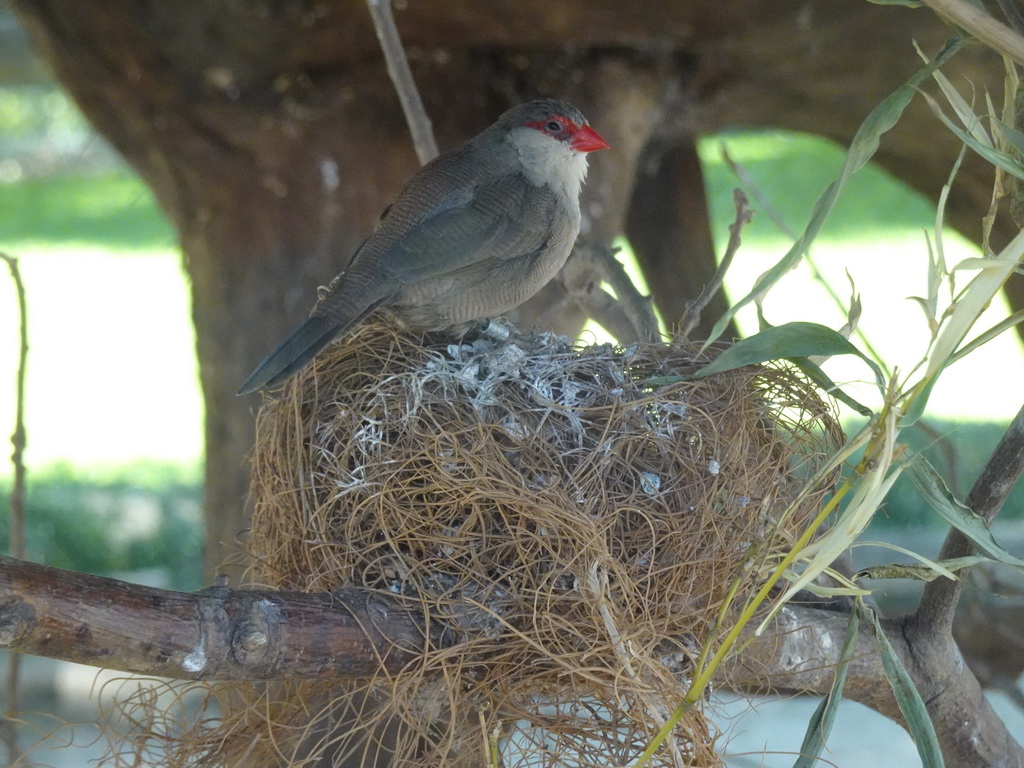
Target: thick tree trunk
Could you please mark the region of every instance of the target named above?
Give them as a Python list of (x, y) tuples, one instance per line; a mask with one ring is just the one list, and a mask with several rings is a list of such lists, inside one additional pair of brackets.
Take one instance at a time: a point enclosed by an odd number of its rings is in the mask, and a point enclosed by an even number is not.
[[(340, 271), (387, 201), (416, 166), (400, 110), (385, 71), (363, 2), (308, 3), (279, 0), (256, 4), (122, 0), (19, 0), (15, 3), (37, 48), (90, 119), (143, 175), (180, 233), (190, 278), (206, 412), (207, 572), (217, 570), (245, 526), (246, 465), (257, 398), (233, 395), (250, 368), (311, 305), (315, 289)], [(677, 188), (691, 163), (693, 136), (736, 124), (813, 131), (847, 143), (868, 110), (918, 66), (911, 40), (934, 52), (948, 32), (931, 14), (849, 0), (788, 0), (760, 5), (737, 0), (693, 3), (604, 0), (555, 6), (539, 1), (461, 0), (445, 3), (409, 3), (397, 20), (443, 149), (481, 129), (509, 104), (543, 93), (575, 100), (616, 150), (594, 158), (584, 201), (585, 236), (602, 241), (621, 231), (632, 192), (631, 220), (653, 229), (663, 217), (666, 231), (645, 239), (639, 225), (631, 227), (642, 262), (662, 274), (651, 275), (658, 304), (671, 321), (711, 270), (706, 214), (695, 186)], [(886, 140), (878, 160), (924, 194), (936, 198), (959, 146), (919, 102)], [(990, 168), (969, 156), (951, 200), (951, 222), (976, 238), (990, 191)], [(957, 59), (975, 88), (998, 92), (999, 63), (994, 56), (977, 47)], [(524, 323), (558, 301), (556, 286), (524, 311)], [(681, 279), (669, 270), (682, 259), (693, 260), (693, 275)], [(568, 308), (559, 329), (578, 327), (579, 312)], [(636, 165), (646, 145), (644, 159), (658, 158), (653, 171)]]
[[(712, 280), (716, 266), (715, 251), (703, 177), (695, 136), (679, 133), (670, 137), (652, 137), (638, 163), (637, 178), (626, 222), (626, 235), (636, 252), (645, 275), (658, 276), (651, 284), (652, 295), (667, 327), (673, 331), (682, 319), (687, 304)], [(720, 291), (712, 299), (702, 313), (700, 323), (693, 334), (694, 339), (706, 339), (715, 322), (729, 307), (725, 297)], [(733, 326), (725, 335), (728, 340), (737, 334)]]

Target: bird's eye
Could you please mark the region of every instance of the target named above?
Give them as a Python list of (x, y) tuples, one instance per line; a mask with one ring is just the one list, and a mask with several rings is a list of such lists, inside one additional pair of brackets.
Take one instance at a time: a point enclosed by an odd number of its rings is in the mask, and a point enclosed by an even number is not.
[(556, 121), (552, 120), (546, 123), (546, 130), (553, 132), (560, 132), (563, 128), (561, 124)]

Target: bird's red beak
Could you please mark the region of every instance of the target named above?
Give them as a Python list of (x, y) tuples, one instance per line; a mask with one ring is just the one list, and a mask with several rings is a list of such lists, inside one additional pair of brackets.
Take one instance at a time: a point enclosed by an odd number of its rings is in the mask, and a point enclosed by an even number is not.
[(588, 152), (610, 148), (606, 141), (593, 129), (588, 125), (582, 125), (573, 135), (570, 144), (571, 149), (581, 152)]

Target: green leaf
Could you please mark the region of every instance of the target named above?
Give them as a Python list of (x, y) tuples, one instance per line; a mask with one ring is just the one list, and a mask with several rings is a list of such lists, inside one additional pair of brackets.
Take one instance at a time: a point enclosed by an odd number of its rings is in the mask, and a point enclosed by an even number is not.
[(920, 8), (923, 4), (922, 0), (868, 0), (870, 3), (880, 5), (897, 5), (912, 8)]
[(1000, 168), (1019, 179), (1024, 179), (1024, 166), (1015, 158), (983, 143), (966, 131), (952, 122), (945, 114), (935, 100), (926, 93), (922, 93), (935, 115), (965, 144), (990, 163)]
[(780, 359), (804, 358), (814, 355), (828, 356), (846, 354), (856, 355), (867, 363), (874, 373), (880, 388), (884, 389), (883, 376), (877, 365), (841, 334), (823, 325), (807, 322), (793, 322), (769, 328), (739, 341), (727, 349), (715, 360), (692, 374), (692, 378), (700, 378), (749, 365)]
[(1024, 134), (1012, 127), (1007, 125), (1001, 121), (994, 121), (1006, 140), (1019, 152), (1024, 156)]
[(823, 698), (810, 720), (800, 750), (800, 756), (796, 761), (793, 768), (811, 768), (818, 761), (834, 723), (847, 677), (848, 665), (855, 651), (859, 634), (860, 616), (855, 612), (850, 615), (846, 637), (836, 672), (836, 676), (828, 695)]
[(933, 389), (939, 378), (938, 376), (933, 376), (928, 380), (917, 396), (912, 402), (910, 407), (907, 411), (903, 413), (899, 421), (899, 425), (901, 429), (909, 427), (915, 424), (921, 417), (924, 413), (929, 399)]
[(990, 558), (1024, 570), (1024, 560), (1015, 557), (997, 543), (986, 521), (960, 502), (948, 488), (943, 479), (930, 463), (922, 456), (916, 455), (906, 465), (908, 475), (925, 502), (948, 523), (960, 531), (972, 541), (978, 550)]
[(875, 638), (886, 675), (916, 746), (924, 768), (944, 768), (944, 763), (934, 727), (924, 703), (913, 682), (887, 638), (874, 611), (867, 607), (859, 598), (855, 603), (859, 613), (867, 620), (869, 628)]
[(917, 91), (920, 84), (954, 55), (965, 42), (964, 37), (958, 36), (949, 40), (936, 57), (913, 75), (900, 87), (874, 108), (861, 125), (852, 141), (843, 166), (836, 180), (829, 185), (815, 203), (804, 231), (787, 253), (773, 266), (758, 278), (750, 292), (727, 310), (717, 321), (705, 343), (705, 348), (723, 333), (737, 312), (752, 301), (760, 300), (773, 285), (800, 262), (831, 213), (839, 195), (853, 174), (867, 163), (877, 150), (882, 135), (894, 126)]
[(868, 417), (872, 415), (872, 410), (847, 394), (824, 373), (818, 365), (805, 358), (790, 358), (790, 361), (816, 385), (822, 390), (863, 416)]
[(950, 360), (950, 364), (954, 363), (971, 353), (975, 350), (1005, 331), (1024, 321), (1024, 310), (1018, 310), (998, 323), (977, 336), (969, 342), (960, 347)]

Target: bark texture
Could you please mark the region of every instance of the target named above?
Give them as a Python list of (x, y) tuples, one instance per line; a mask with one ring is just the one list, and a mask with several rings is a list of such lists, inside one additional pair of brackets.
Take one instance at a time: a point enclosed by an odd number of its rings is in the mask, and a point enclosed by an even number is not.
[(421, 616), (410, 614), (392, 600), (355, 588), (317, 594), (212, 587), (194, 594), (158, 589), (82, 573), (71, 572), (0, 556), (0, 648), (131, 673), (190, 680), (259, 680), (373, 676), (383, 670), (394, 673), (419, 656), (428, 643)]

